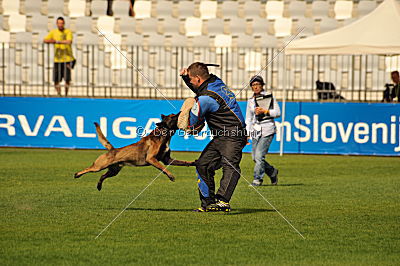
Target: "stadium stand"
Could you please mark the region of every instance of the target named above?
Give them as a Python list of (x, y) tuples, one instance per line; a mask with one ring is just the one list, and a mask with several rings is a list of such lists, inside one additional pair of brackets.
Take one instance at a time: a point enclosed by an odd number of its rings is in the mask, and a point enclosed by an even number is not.
[(300, 38), (314, 35), (315, 31), (315, 24), (313, 19), (311, 18), (301, 17), (303, 18), (299, 18), (293, 21), (292, 34), (296, 34), (302, 29), (303, 29), (299, 35)]
[(175, 33), (180, 33), (181, 29), (181, 22), (179, 19), (171, 17), (164, 17), (159, 19), (159, 23), (161, 24), (160, 29), (161, 27), (161, 33), (165, 35), (165, 34), (169, 34), (171, 35)]
[(91, 13), (93, 17), (102, 16), (106, 15), (107, 5), (107, 1), (101, 0), (92, 0), (91, 5), (91, 9), (90, 7)]
[(293, 19), (295, 19), (304, 18), (306, 13), (307, 3), (304, 1), (290, 1), (289, 4), (288, 8), (289, 12), (289, 17)]
[(274, 20), (283, 17), (284, 6), (284, 2), (282, 1), (267, 1), (265, 8), (265, 11), (267, 15), (267, 19), (272, 20)]
[(156, 10), (156, 17), (159, 18), (169, 18), (173, 17), (174, 3), (171, 1), (157, 1)]
[(316, 0), (318, 1), (314, 1), (313, 0), (311, 9), (312, 11), (312, 17), (315, 19), (320, 19), (328, 17), (329, 6), (329, 2), (325, 1), (320, 1)]
[(113, 4), (112, 8), (113, 12), (113, 16), (122, 18), (128, 16), (128, 12), (130, 5), (129, 1), (114, 1)]
[(194, 1), (179, 1), (178, 4), (178, 17), (181, 18), (185, 18), (195, 16), (196, 10)]
[(20, 12), (20, 1), (18, 0), (2, 0), (2, 7), (3, 13), (4, 15), (19, 14)]
[(223, 1), (221, 5), (220, 4), (221, 13), (220, 11), (220, 16), (217, 17), (227, 19), (230, 18), (234, 18), (238, 17), (238, 11), (240, 10), (239, 5), (239, 3), (240, 2), (227, 0), (228, 1)]
[(319, 26), (320, 27), (317, 27), (316, 33), (318, 34), (323, 33), (328, 31), (333, 30), (339, 27), (339, 25), (340, 25), (338, 21), (332, 18), (324, 18), (320, 21)]
[[(238, 15), (241, 17), (248, 18), (265, 17), (260, 14), (264, 11), (261, 10), (265, 9), (265, 7), (263, 8), (263, 4), (259, 1), (245, 1), (243, 7), (243, 15)], [(239, 14), (241, 13), (240, 11)]]
[(228, 19), (225, 19), (225, 22), (227, 22), (227, 33), (235, 35), (236, 34), (248, 33), (248, 28), (247, 24), (248, 24), (246, 20), (242, 18), (236, 17), (232, 17)]
[(194, 17), (187, 17), (185, 21), (185, 32), (186, 36), (197, 36), (202, 35), (202, 20), (198, 18)]
[[(55, 27), (55, 17), (64, 16), (67, 25), (74, 33), (74, 50), (77, 60), (72, 89), (73, 95), (80, 96), (112, 95), (120, 97), (160, 97), (155, 91), (149, 92), (141, 88), (143, 80), (133, 67), (126, 63), (125, 56), (133, 60), (140, 69), (161, 86), (170, 97), (182, 97), (187, 94), (184, 90), (177, 74), (180, 68), (198, 60), (221, 64), (221, 68), (216, 70), (235, 90), (262, 66), (288, 42), (291, 36), (304, 27), (299, 37), (302, 38), (326, 32), (348, 24), (372, 11), (383, 0), (341, 0), (245, 1), (241, 0), (211, 1), (196, 0), (190, 1), (147, 1), (143, 0), (135, 1), (135, 17), (128, 17), (129, 0), (113, 0), (113, 16), (106, 16), (107, 0), (40, 0), (36, 1), (22, 0), (2, 0), (0, 7), (1, 41), (0, 49), (9, 49), (5, 63), (0, 62), (2, 79), (21, 87), (7, 91), (33, 94), (42, 92), (36, 85), (48, 86), (51, 81), (52, 46), (42, 44), (42, 40), (49, 30)], [(311, 91), (314, 86), (312, 79), (332, 79), (338, 90), (349, 91), (353, 83), (365, 83), (365, 88), (372, 92), (367, 99), (374, 99), (372, 91), (378, 90), (388, 65), (384, 56), (369, 57), (367, 66), (360, 64), (364, 59), (351, 60), (351, 56), (331, 57), (308, 57), (297, 56), (285, 67), (290, 70), (293, 88), (311, 93), (291, 93), (292, 97), (305, 97), (310, 100), (317, 98)], [(282, 86), (282, 58), (264, 70), (263, 74), (271, 82), (271, 86), (278, 94)], [(96, 31), (97, 26), (124, 54), (118, 52)], [(13, 59), (18, 63), (11, 67)], [(40, 67), (35, 70), (35, 63)], [(89, 93), (88, 87), (94, 88)]]
[(377, 3), (373, 0), (366, 0), (362, 1), (359, 1), (357, 7), (357, 16), (360, 17), (364, 16), (369, 13), (376, 8)]
[(217, 14), (217, 2), (215, 1), (201, 1), (199, 7), (200, 15), (201, 19), (212, 19), (216, 18)]
[(65, 1), (61, 0), (49, 0), (45, 6), (45, 10), (48, 12), (44, 13), (49, 16), (62, 16), (66, 14), (66, 12), (64, 12), (65, 7), (64, 5)]
[(138, 18), (150, 18), (151, 16), (152, 2), (150, 1), (135, 1), (134, 7), (135, 17)]
[(347, 19), (352, 17), (353, 7), (353, 2), (348, 0), (337, 0), (335, 3), (334, 7), (335, 17), (338, 20), (342, 20)]
[(265, 18), (256, 17), (252, 19), (251, 20), (251, 33), (254, 35), (273, 34), (274, 31), (273, 26), (274, 21), (269, 21)]
[(290, 18), (286, 18), (280, 17), (282, 18), (277, 18), (274, 22), (274, 32), (276, 37), (283, 37), (290, 36), (292, 31), (292, 21)]
[(203, 20), (203, 31), (204, 35), (212, 35), (221, 34), (225, 32), (225, 23), (223, 19), (218, 18), (214, 18), (214, 19)]
[(26, 15), (32, 14), (35, 15), (40, 14), (42, 7), (42, 5), (37, 3), (36, 1), (24, 1), (23, 4), (23, 11), (22, 13)]
[(11, 14), (9, 15), (8, 16), (8, 28), (10, 32), (25, 32), (26, 30), (26, 17), (25, 15), (15, 14)]

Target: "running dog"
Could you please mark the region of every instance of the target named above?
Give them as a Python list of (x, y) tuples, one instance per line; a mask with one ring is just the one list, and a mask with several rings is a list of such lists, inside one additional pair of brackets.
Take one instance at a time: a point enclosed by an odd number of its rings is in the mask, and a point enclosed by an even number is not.
[(96, 131), (100, 142), (108, 151), (108, 152), (99, 156), (91, 166), (79, 172), (75, 173), (74, 177), (78, 178), (87, 173), (92, 172), (98, 172), (108, 167), (108, 171), (102, 175), (98, 182), (97, 187), (99, 191), (102, 189), (102, 184), (105, 179), (117, 175), (124, 165), (136, 166), (147, 166), (152, 165), (168, 176), (171, 181), (176, 180), (172, 173), (167, 170), (164, 165), (161, 164), (160, 161), (166, 165), (187, 166), (193, 166), (194, 162), (176, 160), (171, 158), (169, 145), (171, 138), (178, 129), (177, 124), (179, 114), (172, 114), (167, 116), (161, 115), (162, 121), (156, 124), (158, 126), (147, 136), (142, 138), (139, 142), (120, 148), (114, 148), (103, 134), (98, 123), (94, 123), (96, 127)]

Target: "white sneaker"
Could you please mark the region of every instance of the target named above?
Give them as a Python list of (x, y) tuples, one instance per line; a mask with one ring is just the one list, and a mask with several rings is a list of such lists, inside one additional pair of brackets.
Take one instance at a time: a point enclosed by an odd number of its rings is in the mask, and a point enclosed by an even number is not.
[(249, 186), (261, 186), (263, 182), (263, 180), (256, 179), (254, 180), (253, 181)]

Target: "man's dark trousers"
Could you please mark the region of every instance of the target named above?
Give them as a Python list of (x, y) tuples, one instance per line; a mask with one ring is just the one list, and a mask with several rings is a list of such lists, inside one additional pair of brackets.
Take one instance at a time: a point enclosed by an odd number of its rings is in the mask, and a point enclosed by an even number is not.
[[(200, 157), (196, 162), (196, 168), (198, 175), (199, 191), (202, 207), (204, 207), (215, 202), (215, 199), (229, 202), (231, 198), (240, 177), (240, 169), (239, 165), (242, 157), (242, 150), (245, 145), (247, 140), (246, 137), (229, 137), (221, 136), (213, 139), (206, 147), (203, 151)], [(223, 171), (223, 174), (217, 194), (215, 196), (215, 183), (214, 179), (215, 171), (222, 167)]]

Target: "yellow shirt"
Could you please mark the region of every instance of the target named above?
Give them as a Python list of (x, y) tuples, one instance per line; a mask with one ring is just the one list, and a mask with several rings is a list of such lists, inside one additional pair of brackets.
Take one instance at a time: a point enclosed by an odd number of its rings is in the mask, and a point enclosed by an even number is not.
[[(72, 52), (71, 44), (55, 44), (54, 47), (54, 62), (58, 63), (63, 62), (69, 62), (74, 60), (74, 58)], [(54, 29), (49, 32), (49, 33), (45, 38), (45, 40), (50, 40), (61, 41), (68, 40), (72, 41), (73, 38), (71, 30), (65, 28), (62, 32), (58, 29)]]

